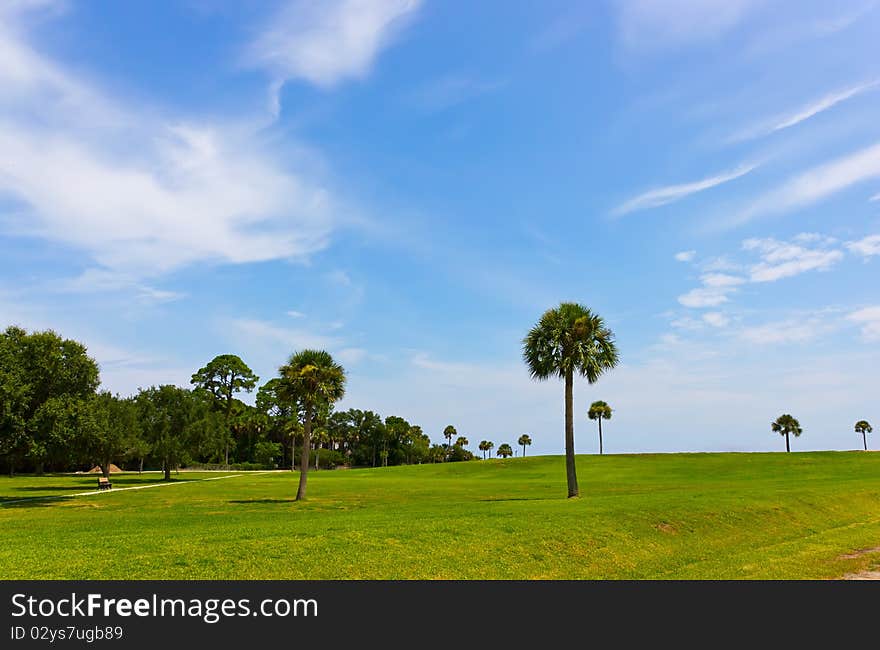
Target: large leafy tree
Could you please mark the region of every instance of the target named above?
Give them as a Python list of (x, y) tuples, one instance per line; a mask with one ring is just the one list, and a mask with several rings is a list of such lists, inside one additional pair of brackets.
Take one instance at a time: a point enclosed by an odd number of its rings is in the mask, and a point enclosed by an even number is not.
[(798, 437), (802, 434), (802, 429), (797, 419), (789, 414), (783, 414), (771, 423), (771, 430), (785, 437), (786, 443), (786, 451), (790, 453), (790, 444), (789, 439), (791, 435)]
[(381, 416), (372, 411), (364, 411), (356, 409), (349, 409), (348, 414), (351, 427), (349, 436), (351, 443), (358, 443), (353, 451), (355, 461), (375, 467), (377, 462), (378, 453), (384, 443), (385, 437), (385, 427)]
[(527, 434), (522, 434), (518, 439), (517, 444), (523, 447), (523, 458), (526, 454), (526, 447), (531, 445), (532, 441), (531, 437)]
[(856, 433), (860, 433), (863, 438), (863, 442), (864, 450), (867, 451), (866, 434), (871, 433), (873, 430), (869, 422), (865, 420), (859, 420), (855, 425), (854, 429)]
[(556, 375), (564, 381), (565, 442), (568, 497), (577, 497), (579, 493), (575, 464), (573, 405), (573, 386), (575, 374), (585, 377), (590, 384), (595, 383), (603, 373), (617, 365), (619, 358), (612, 331), (605, 324), (603, 319), (584, 306), (576, 303), (562, 303), (557, 307), (546, 311), (538, 322), (529, 332), (523, 342), (523, 356), (533, 379), (545, 380)]
[(84, 417), (82, 401), (94, 395), (99, 382), (98, 366), (81, 343), (63, 338), (51, 330), (29, 333), (18, 327), (8, 327), (0, 337), (0, 439), (0, 453), (5, 454), (12, 474), (16, 466), (25, 456), (31, 460), (39, 474), (48, 460), (60, 460), (69, 454), (69, 445)]
[(194, 427), (204, 420), (207, 407), (206, 402), (190, 391), (170, 384), (141, 390), (136, 398), (139, 424), (154, 456), (161, 461), (165, 480), (170, 481), (170, 471), (189, 459)]
[(280, 368), (283, 390), (286, 395), (301, 402), (303, 409), (303, 421), (304, 429), (299, 482), (296, 500), (306, 499), (307, 478), (309, 465), (309, 454), (313, 421), (319, 409), (335, 403), (344, 396), (346, 377), (343, 367), (334, 361), (327, 351), (306, 349), (293, 354), (285, 365)]
[(508, 443), (502, 443), (498, 448), (497, 455), (505, 459), (513, 455), (513, 450)]
[(588, 411), (587, 415), (590, 420), (598, 420), (599, 444), (599, 454), (603, 455), (602, 421), (611, 419), (612, 415), (612, 408), (605, 402), (600, 400), (592, 403)]
[(295, 446), (296, 438), (301, 432), (301, 427), (299, 421), (299, 404), (295, 396), (284, 390), (284, 382), (279, 376), (270, 380), (260, 387), (256, 396), (256, 408), (268, 417), (268, 435), (272, 440), (281, 444), (283, 448), (290, 444), (290, 469), (295, 470)]
[(229, 466), (229, 446), (231, 441), (232, 419), (235, 401), (235, 394), (242, 391), (251, 392), (259, 379), (240, 357), (230, 354), (224, 354), (215, 357), (205, 366), (192, 375), (191, 380), (192, 384), (210, 393), (219, 403), (225, 415), (227, 426), (227, 439), (225, 443), (225, 464)]
[(104, 476), (109, 478), (110, 464), (124, 457), (131, 448), (139, 445), (140, 435), (136, 404), (132, 398), (123, 399), (104, 390), (89, 401), (88, 408), (90, 412), (89, 425), (82, 430), (83, 437), (82, 447), (90, 462), (98, 463)]

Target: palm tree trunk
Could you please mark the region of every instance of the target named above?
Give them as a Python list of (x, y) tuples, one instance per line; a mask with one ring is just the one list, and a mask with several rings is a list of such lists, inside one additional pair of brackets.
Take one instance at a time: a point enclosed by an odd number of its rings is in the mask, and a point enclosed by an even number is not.
[(305, 409), (304, 426), (304, 434), (301, 458), (299, 484), (296, 499), (297, 501), (305, 499), (306, 491), (307, 477), (309, 466), (309, 454), (311, 442), (311, 417), (312, 419), (311, 405), (307, 404)]
[(565, 440), (566, 462), (566, 469), (568, 489), (568, 498), (579, 497), (579, 492), (576, 473), (575, 462), (574, 439), (573, 412), (573, 374), (572, 370), (568, 370), (565, 377)]
[(867, 451), (866, 438), (866, 433), (867, 432), (863, 431), (863, 440), (864, 450)]
[(787, 432), (785, 437), (786, 439), (786, 451), (790, 453), (789, 435)]
[(600, 455), (603, 455), (603, 449), (602, 426), (602, 418), (601, 415), (598, 419), (599, 431), (599, 442), (600, 446), (599, 449)]

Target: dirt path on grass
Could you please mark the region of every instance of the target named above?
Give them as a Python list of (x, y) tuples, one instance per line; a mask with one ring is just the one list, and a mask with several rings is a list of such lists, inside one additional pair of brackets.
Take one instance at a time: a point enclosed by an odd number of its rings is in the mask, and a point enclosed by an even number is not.
[[(880, 568), (869, 568), (844, 575), (841, 580), (880, 580)], [(872, 548), (862, 549), (840, 556), (840, 559), (857, 559), (872, 554), (880, 554), (880, 546)]]

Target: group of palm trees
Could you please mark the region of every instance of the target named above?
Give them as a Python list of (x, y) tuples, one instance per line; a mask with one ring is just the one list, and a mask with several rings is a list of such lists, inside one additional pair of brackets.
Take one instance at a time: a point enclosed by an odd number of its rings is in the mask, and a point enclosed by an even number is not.
[[(798, 437), (804, 432), (798, 420), (789, 414), (783, 414), (771, 423), (771, 430), (785, 437), (786, 443), (786, 451), (790, 453), (790, 436)], [(855, 433), (861, 434), (863, 439), (863, 447), (866, 452), (867, 450), (866, 434), (871, 433), (873, 430), (869, 422), (865, 420), (860, 420), (855, 423), (854, 429)]]
[[(523, 340), (523, 357), (533, 379), (546, 380), (555, 376), (564, 382), (565, 450), (568, 497), (577, 497), (579, 493), (575, 463), (573, 405), (573, 387), (575, 373), (585, 378), (592, 385), (607, 371), (615, 367), (620, 361), (613, 334), (600, 316), (581, 304), (566, 302), (545, 312)], [(326, 351), (304, 350), (294, 354), (280, 370), (283, 392), (302, 406), (304, 431), (298, 499), (305, 498), (311, 432), (317, 408), (330, 406), (343, 397), (345, 390), (345, 371)], [(790, 451), (789, 436), (800, 436), (802, 428), (796, 419), (789, 414), (784, 414), (771, 424), (771, 429), (786, 437), (786, 450)], [(601, 421), (611, 419), (612, 409), (605, 401), (595, 401), (587, 413), (588, 419), (598, 421), (600, 454), (603, 450)], [(862, 434), (866, 450), (866, 434), (873, 430), (867, 421), (861, 420), (855, 424), (855, 431)], [(497, 454), (503, 458), (513, 455), (513, 450), (507, 442), (498, 447)], [(478, 446), (484, 457), (494, 448), (494, 442), (483, 440)], [(451, 449), (456, 430), (450, 426), (443, 431)], [(532, 438), (524, 433), (518, 440), (524, 454)], [(458, 438), (466, 444), (466, 439)]]
[[(514, 451), (509, 443), (501, 443), (496, 451), (496, 455), (505, 459), (514, 455)], [(483, 440), (478, 445), (478, 449), (483, 452), (483, 458), (485, 461), (487, 452), (491, 458), (491, 452), (495, 446), (493, 441)], [(526, 447), (532, 444), (532, 440), (529, 434), (523, 434), (518, 439), (517, 444), (522, 447), (522, 456), (526, 457)]]

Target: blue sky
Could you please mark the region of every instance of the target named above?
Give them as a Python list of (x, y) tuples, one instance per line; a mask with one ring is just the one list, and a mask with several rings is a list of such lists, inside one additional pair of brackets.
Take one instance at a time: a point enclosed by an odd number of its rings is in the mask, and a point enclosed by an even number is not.
[(880, 119), (880, 2), (770, 2), (723, 0), (568, 2), (433, 2), (429, 0), (217, 1), (3, 0), (0, 11), (0, 322), (55, 330), (84, 342), (101, 364), (104, 386), (124, 394), (158, 383), (188, 384), (189, 375), (217, 353), (238, 353), (266, 381), (297, 348), (326, 347), (349, 369), (348, 395), (340, 407), (368, 408), (418, 422), (438, 443), (448, 422), (471, 439), (513, 443), (523, 431), (533, 434), (532, 454), (562, 452), (562, 386), (532, 383), (520, 359), (520, 340), (545, 309), (563, 300), (582, 302), (604, 316), (618, 337), (622, 365), (593, 386), (578, 385), (575, 404), (578, 451), (593, 452), (595, 428), (583, 415), (592, 399), (605, 399), (617, 410), (604, 432), (607, 452), (782, 449), (768, 423), (782, 412), (792, 412), (806, 430), (793, 449), (856, 448), (855, 419), (880, 420)]

